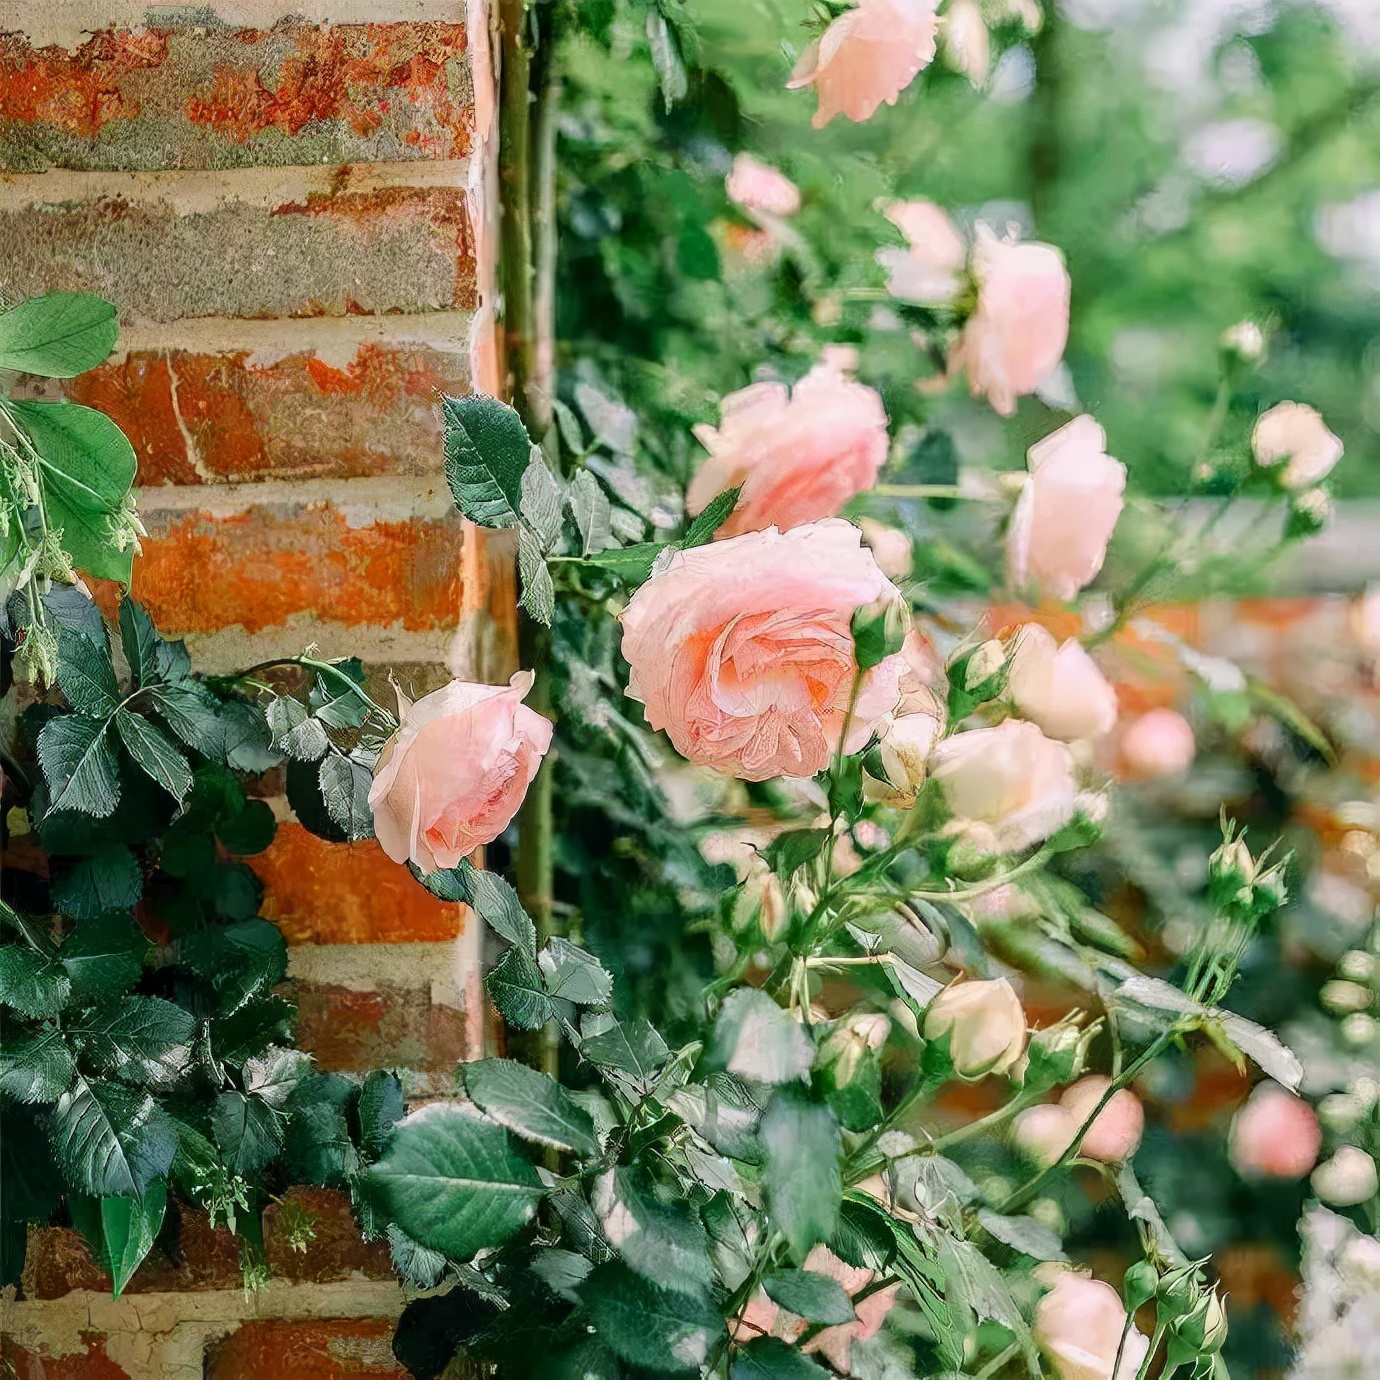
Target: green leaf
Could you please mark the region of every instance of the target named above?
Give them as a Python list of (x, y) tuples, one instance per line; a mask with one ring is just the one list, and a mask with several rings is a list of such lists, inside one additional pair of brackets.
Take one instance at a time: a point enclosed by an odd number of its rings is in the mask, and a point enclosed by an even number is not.
[(230, 1090), (219, 1093), (211, 1107), (211, 1127), (216, 1143), (221, 1149), (226, 1167), (233, 1173), (249, 1177), (269, 1163), (281, 1150), (286, 1119), (259, 1098)]
[(364, 1172), (363, 1185), (366, 1196), (385, 1220), (393, 1221), (414, 1240), (462, 1262), (483, 1248), (500, 1246), (531, 1220), (544, 1191), (534, 1166), (514, 1150), (506, 1129), (458, 1104), (433, 1102), (398, 1122), (384, 1157)]
[(534, 620), (549, 627), (554, 613), (555, 599), (554, 583), (541, 546), (537, 538), (524, 526), (519, 530), (518, 551), (518, 565), (522, 584), (521, 607)]
[(138, 861), (127, 847), (111, 846), (81, 860), (54, 876), (52, 884), (52, 903), (60, 914), (78, 920), (93, 919), (108, 912), (132, 910), (143, 893), (143, 877)]
[(228, 853), (236, 857), (248, 857), (262, 853), (275, 837), (277, 826), (271, 806), (264, 800), (247, 800), (242, 807), (226, 817), (219, 818), (214, 826), (216, 837)]
[(190, 1012), (166, 999), (131, 994), (84, 1016), (74, 1028), (80, 1033), (84, 1055), (99, 1073), (130, 1083), (158, 1087), (173, 1084), (188, 1071), (198, 1024)]
[(290, 757), (301, 761), (316, 762), (329, 750), (330, 740), (322, 724), (308, 713), (306, 707), (293, 697), (280, 696), (268, 704), (266, 718), (273, 735), (273, 746)]
[(521, 1029), (538, 1029), (553, 1015), (554, 1009), (545, 989), (540, 971), (524, 950), (513, 946), (505, 952), (490, 972), (486, 980), (489, 993), (505, 1020)]
[(46, 1028), (31, 1032), (7, 1030), (0, 1048), (0, 1094), (21, 1104), (55, 1102), (70, 1086), (77, 1070), (63, 1031)]
[(149, 1253), (161, 1228), (166, 1208), (167, 1195), (165, 1183), (160, 1181), (149, 1184), (142, 1194), (132, 1197), (122, 1196), (106, 1197), (101, 1200), (100, 1216), (106, 1264), (112, 1275), (114, 1296), (118, 1298), (140, 1264)]
[(135, 479), (137, 460), (130, 442), (112, 420), (99, 411), (69, 402), (10, 402), (7, 406), (37, 449), (49, 525), (62, 531), (61, 544), (77, 569), (96, 577), (129, 583), (135, 548), (117, 543), (115, 522)]
[(86, 637), (76, 634), (68, 634), (60, 637), (57, 676), (58, 685), (72, 709), (80, 713), (100, 718), (107, 717), (115, 708), (120, 694), (107, 646), (98, 646)]
[(115, 715), (115, 724), (125, 748), (137, 764), (180, 805), (191, 788), (193, 779), (191, 770), (184, 756), (159, 730), (138, 714), (126, 708), (119, 708)]
[(338, 1074), (316, 1073), (302, 1080), (293, 1090), (287, 1103), (291, 1117), (284, 1139), (284, 1148), (289, 1172), (300, 1176), (307, 1182), (327, 1186), (352, 1187), (359, 1168), (359, 1158), (346, 1114), (356, 1095), (356, 1088), (352, 1081)]
[(77, 292), (56, 292), (28, 299), (0, 315), (0, 368), (52, 378), (70, 378), (96, 367), (107, 358), (115, 344), (118, 333), (116, 306), (92, 294)]
[(96, 1196), (136, 1196), (169, 1170), (177, 1144), (176, 1122), (147, 1094), (79, 1074), (72, 1089), (60, 1098), (53, 1112), (51, 1136), (54, 1152), (66, 1175), (86, 1192)]
[(375, 1157), (383, 1151), (395, 1125), (406, 1114), (405, 1102), (401, 1080), (394, 1074), (384, 1070), (374, 1070), (368, 1074), (361, 1087), (356, 1110), (360, 1128), (360, 1144), (370, 1157)]
[(204, 756), (216, 760), (224, 756), (226, 743), (226, 727), (221, 718), (219, 702), (213, 694), (200, 684), (190, 681), (159, 686), (150, 691), (150, 698), (156, 710), (176, 736), (185, 744)]
[(352, 758), (332, 753), (321, 761), (319, 784), (323, 801), (330, 817), (351, 841), (373, 838), (374, 834), (372, 811), (368, 799), (373, 778), (369, 768)]
[(709, 543), (719, 529), (729, 518), (737, 504), (741, 493), (741, 485), (721, 492), (712, 499), (694, 520), (679, 545), (683, 549), (691, 549)]
[(810, 1270), (783, 1270), (766, 1276), (761, 1283), (769, 1298), (786, 1310), (813, 1323), (837, 1325), (855, 1321), (855, 1311), (850, 1297), (837, 1280)]
[(258, 774), (266, 771), (282, 762), (282, 754), (272, 747), (272, 733), (264, 716), (257, 707), (241, 699), (228, 699), (221, 702), (219, 717), (224, 736), (225, 763), (234, 771)]
[(612, 995), (613, 979), (594, 956), (562, 937), (554, 936), (537, 959), (545, 979), (546, 991), (551, 997), (583, 1005), (602, 1007), (608, 1006)]
[(838, 1124), (827, 1106), (810, 1101), (803, 1091), (788, 1088), (777, 1091), (762, 1117), (758, 1133), (765, 1155), (763, 1177), (771, 1213), (786, 1239), (794, 1262), (801, 1264), (812, 1247), (832, 1234), (838, 1218), (842, 1189), (839, 1165), (840, 1140)]
[(939, 1235), (939, 1262), (945, 1283), (944, 1298), (950, 1307), (979, 1321), (989, 1320), (998, 1322), (1012, 1332), (1033, 1366), (1036, 1354), (1031, 1332), (1003, 1276), (973, 1243), (942, 1233), (928, 1232), (929, 1236)]
[(532, 443), (515, 409), (491, 397), (475, 393), (462, 398), (443, 397), (441, 403), (445, 434), (444, 450), (447, 478), (455, 503), (462, 514), (482, 526), (494, 528), (512, 527), (518, 523), (522, 500), (522, 481), (531, 457)]
[(599, 1068), (615, 1070), (624, 1075), (644, 1095), (669, 1055), (668, 1047), (658, 1032), (644, 1019), (636, 1018), (628, 1021), (615, 1021), (610, 1027), (583, 1039), (580, 1052)]
[(831, 831), (824, 828), (786, 830), (771, 841), (762, 851), (762, 857), (783, 882), (788, 881), (799, 868), (812, 861), (820, 855), (831, 837)]
[(59, 952), (59, 957), (74, 987), (84, 992), (103, 997), (115, 996), (135, 983), (141, 975), (143, 962), (150, 948), (148, 939), (129, 913), (108, 912), (93, 919), (82, 921), (68, 934)]
[(164, 677), (160, 668), (160, 648), (166, 645), (142, 605), (130, 598), (121, 599), (119, 614), (122, 647), (132, 675), (141, 687)]
[(37, 1019), (54, 1016), (60, 1012), (70, 996), (71, 982), (61, 965), (33, 949), (17, 943), (0, 945), (0, 1002), (24, 1015)]
[(582, 468), (574, 475), (569, 487), (568, 499), (581, 542), (581, 554), (586, 557), (602, 551), (612, 543), (611, 506), (608, 496), (594, 475)]
[(1027, 1215), (1003, 1216), (986, 1208), (978, 1211), (978, 1220), (984, 1229), (997, 1240), (1038, 1261), (1064, 1261), (1068, 1259), (1058, 1234), (1038, 1219)]
[(549, 552), (560, 534), (563, 497), (560, 485), (538, 449), (533, 454), (521, 480), (521, 516), (525, 525), (537, 540), (543, 552)]
[(699, 1373), (717, 1339), (721, 1337), (725, 1326), (720, 1311), (706, 1300), (693, 1294), (663, 1289), (621, 1264), (608, 1264), (594, 1270), (582, 1288), (583, 1311), (598, 1338), (625, 1362), (655, 1373)]
[(590, 1158), (598, 1154), (600, 1147), (591, 1116), (574, 1102), (562, 1086), (547, 1075), (510, 1060), (493, 1058), (462, 1065), (466, 1089), (474, 1103), (495, 1121), (525, 1139)]
[(760, 1337), (754, 1339), (739, 1351), (730, 1368), (730, 1380), (826, 1380), (830, 1373), (813, 1360), (785, 1342), (773, 1337)]
[(422, 1246), (391, 1222), (387, 1225), (386, 1233), (393, 1265), (407, 1286), (421, 1290), (434, 1288), (441, 1280), (448, 1265), (445, 1255)]
[(739, 1077), (756, 1082), (777, 1084), (799, 1079), (807, 1075), (813, 1063), (815, 1049), (801, 1022), (795, 1020), (765, 992), (755, 988), (744, 987), (733, 990), (724, 1002), (715, 1025), (710, 1057), (716, 1065)]
[(69, 809), (100, 818), (110, 817), (119, 802), (120, 794), (117, 759), (107, 733), (109, 721), (72, 713), (51, 719), (44, 726), (37, 740), (38, 757), (50, 794), (49, 810)]
[(610, 574), (628, 586), (638, 586), (648, 578), (659, 556), (670, 548), (666, 544), (647, 542), (600, 552), (586, 556), (582, 562), (584, 566)]
[(285, 938), (275, 925), (261, 919), (249, 919), (222, 928), (198, 931), (183, 937), (180, 943), (180, 958), (209, 980), (221, 1003), (220, 1014), (228, 1016), (284, 979), (287, 963)]
[(283, 1108), (300, 1083), (311, 1073), (312, 1057), (302, 1050), (279, 1048), (270, 1045), (264, 1052), (245, 1060), (242, 1068), (243, 1084), (246, 1091), (255, 1094), (273, 1108)]
[(595, 1206), (606, 1223), (617, 1221), (617, 1230), (608, 1232), (622, 1258), (635, 1272), (664, 1289), (703, 1295), (714, 1281), (715, 1273), (710, 1253), (710, 1240), (703, 1224), (687, 1204), (658, 1198), (649, 1179), (630, 1168), (620, 1167), (610, 1176), (600, 1180)]
[(534, 923), (525, 911), (513, 887), (495, 874), (487, 871), (470, 869), (466, 875), (464, 897), (482, 919), (502, 938), (521, 949), (531, 958), (536, 957), (536, 933)]

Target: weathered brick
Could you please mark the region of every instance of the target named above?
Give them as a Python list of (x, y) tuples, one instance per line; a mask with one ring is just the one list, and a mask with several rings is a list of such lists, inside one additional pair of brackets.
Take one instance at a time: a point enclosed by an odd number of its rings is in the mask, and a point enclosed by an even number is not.
[(29, 1350), (7, 1336), (0, 1334), (0, 1368), (6, 1376), (19, 1380), (130, 1380), (129, 1374), (106, 1355), (104, 1339), (97, 1334), (84, 1334), (85, 1350), (59, 1357), (42, 1355)]
[(207, 1351), (205, 1380), (244, 1380), (248, 1377), (272, 1377), (276, 1380), (337, 1380), (403, 1376), (407, 1374), (391, 1354), (392, 1321), (384, 1319), (316, 1321), (250, 1321)]
[(308, 349), (260, 364), (249, 349), (214, 353), (140, 350), (73, 380), (66, 390), (69, 397), (106, 412), (123, 428), (139, 458), (139, 484), (148, 485), (269, 477), (340, 478), (379, 474), (421, 474), (438, 472), (442, 462), (442, 433), (436, 401), (438, 391), (463, 392), (467, 387), (467, 369), (461, 352), (444, 353), (424, 345), (363, 343), (350, 361), (324, 359)]
[(38, 48), (19, 32), (0, 38), (0, 170), (38, 171), (51, 167), (132, 171), (462, 157), (470, 152), (473, 121), (472, 83), (464, 24), (434, 22), (313, 25), (287, 19), (267, 29), (235, 29), (191, 7), (181, 13), (163, 11), (153, 26), (133, 29), (110, 26), (71, 52), (56, 46)]
[(324, 842), (296, 823), (283, 823), (269, 849), (249, 862), (266, 887), (264, 914), (282, 929), (290, 944), (323, 943), (396, 943), (451, 940), (461, 932), (467, 912), (460, 906), (440, 901), (416, 883), (406, 868), (390, 861), (374, 841), (345, 845)]
[(460, 169), (440, 164), (421, 186), (399, 178), (410, 164), (277, 172), (249, 168), (225, 174), (23, 174), (0, 188), (0, 242), (6, 261), (6, 291), (15, 298), (58, 290), (92, 290), (115, 302), (124, 316), (164, 322), (191, 317), (308, 317), (471, 309), (477, 306), (473, 231)]
[(296, 508), (274, 504), (224, 516), (205, 511), (150, 511), (144, 516), (149, 535), (134, 571), (133, 590), (168, 634), (209, 631), (237, 624), (252, 633), (302, 614), (352, 627), (399, 625), (412, 630), (453, 628), (461, 612), (459, 518), (402, 518), (369, 522), (368, 516), (325, 504)]
[[(297, 1187), (269, 1206), (264, 1215), (265, 1249), (272, 1277), (299, 1283), (321, 1283), (361, 1275), (374, 1279), (393, 1279), (390, 1253), (386, 1241), (362, 1241), (346, 1194), (325, 1188)], [(310, 1237), (305, 1239), (288, 1228), (304, 1223), (310, 1228)]]
[(404, 1069), (446, 1076), (468, 1055), (464, 1014), (456, 1008), (433, 1003), (429, 988), (401, 987), (381, 982), (371, 992), (300, 982), (294, 991), (298, 1005), (296, 1036), (301, 1046), (311, 1051), (324, 1070), (362, 1073), (377, 1067)]

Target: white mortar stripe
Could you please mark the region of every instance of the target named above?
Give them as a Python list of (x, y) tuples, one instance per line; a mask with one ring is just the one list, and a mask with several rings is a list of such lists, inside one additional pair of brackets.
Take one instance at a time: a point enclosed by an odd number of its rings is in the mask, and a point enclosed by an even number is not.
[(382, 988), (429, 991), (431, 1004), (463, 1010), (467, 973), (477, 958), (476, 936), (469, 932), (482, 927), (476, 922), (468, 925), (453, 941), (303, 945), (290, 946), (288, 975), (293, 981), (360, 992), (375, 992)]
[(55, 170), (41, 173), (4, 174), (0, 179), (0, 212), (15, 212), (38, 207), (116, 199), (133, 204), (163, 207), (179, 215), (209, 213), (232, 203), (271, 209), (305, 203), (308, 198), (408, 188), (450, 188), (463, 191), (468, 185), (469, 159), (275, 167), (256, 166), (222, 170), (130, 172)]
[(310, 24), (340, 24), (422, 22), (464, 23), (466, 8), (462, 0), (179, 0), (0, 0), (0, 32), (22, 32), (34, 47), (56, 45), (75, 51), (93, 34), (114, 26), (122, 28), (189, 26), (208, 13), (228, 26), (264, 29), (282, 20), (298, 18)]
[(229, 626), (207, 634), (188, 633), (185, 638), (197, 673), (223, 676), (274, 658), (299, 656), (313, 643), (323, 657), (358, 656), (367, 664), (385, 666), (445, 664), (455, 633), (453, 629), (418, 631), (395, 626), (367, 627), (320, 619), (310, 614), (298, 614), (281, 624), (250, 633), (240, 625)]
[(139, 512), (147, 518), (159, 513), (201, 513), (216, 519), (236, 517), (254, 508), (289, 513), (330, 506), (343, 515), (349, 527), (366, 527), (380, 521), (440, 520), (459, 518), (443, 475), (429, 477), (370, 476), (351, 479), (268, 480), (238, 483), (148, 486), (135, 491)]

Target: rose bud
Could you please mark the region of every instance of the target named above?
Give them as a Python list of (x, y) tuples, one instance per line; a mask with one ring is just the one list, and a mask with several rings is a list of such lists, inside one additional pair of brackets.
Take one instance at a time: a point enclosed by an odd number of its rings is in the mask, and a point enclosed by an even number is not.
[(1258, 1085), (1233, 1121), (1229, 1137), (1229, 1158), (1239, 1173), (1248, 1178), (1300, 1178), (1316, 1164), (1322, 1141), (1321, 1130), (1312, 1106), (1275, 1083), (1267, 1081)]
[(1012, 985), (1005, 979), (954, 982), (933, 999), (927, 1011), (923, 1029), (924, 1038), (933, 1041), (948, 1036), (950, 1058), (958, 1078), (974, 1082), (994, 1073), (1005, 1073), (1013, 1066), (1025, 1048), (1026, 1016)]
[(1377, 1169), (1374, 1159), (1364, 1151), (1353, 1145), (1341, 1145), (1331, 1159), (1319, 1165), (1313, 1172), (1310, 1183), (1314, 1191), (1323, 1202), (1335, 1207), (1351, 1207), (1367, 1202), (1377, 1193)]
[[(1130, 1158), (1138, 1147), (1144, 1131), (1144, 1110), (1137, 1096), (1127, 1089), (1119, 1089), (1098, 1114), (1085, 1134), (1079, 1148), (1081, 1156), (1109, 1163), (1120, 1163)], [(1110, 1085), (1110, 1079), (1100, 1075), (1088, 1075), (1063, 1092), (1060, 1102), (1073, 1116), (1075, 1127), (1081, 1126), (1102, 1099)]]
[(1291, 491), (1309, 487), (1319, 482), (1329, 474), (1343, 454), (1343, 443), (1329, 430), (1318, 412), (1312, 407), (1294, 402), (1282, 402), (1260, 416), (1252, 433), (1252, 447), (1256, 465), (1271, 471), (1283, 463), (1275, 478), (1282, 488)]
[(1190, 767), (1196, 754), (1196, 743), (1191, 726), (1184, 717), (1171, 709), (1162, 708), (1149, 711), (1132, 722), (1123, 733), (1119, 745), (1121, 758), (1128, 775), (1135, 779), (1148, 780), (1183, 773)]
[[(1051, 1290), (1039, 1301), (1034, 1318), (1034, 1333), (1037, 1344), (1047, 1357), (1058, 1380), (1134, 1380), (1149, 1351), (1149, 1340), (1133, 1324), (1128, 1328), (1128, 1315), (1115, 1290), (1108, 1284), (1061, 1270)], [(1117, 1364), (1118, 1350), (1122, 1360)]]
[(1117, 699), (1115, 691), (1079, 642), (1071, 638), (1058, 645), (1052, 635), (1039, 624), (1027, 624), (1019, 630), (1011, 656), (1007, 691), (1020, 716), (1036, 724), (1047, 736), (1069, 742), (1100, 737), (1110, 731), (1117, 719)]

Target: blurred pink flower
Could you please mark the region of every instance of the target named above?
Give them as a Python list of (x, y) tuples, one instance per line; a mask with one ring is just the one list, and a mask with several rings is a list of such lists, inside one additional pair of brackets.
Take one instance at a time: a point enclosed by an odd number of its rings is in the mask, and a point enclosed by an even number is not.
[(1234, 1119), (1229, 1133), (1228, 1154), (1233, 1165), (1243, 1177), (1297, 1179), (1308, 1173), (1316, 1164), (1322, 1144), (1322, 1132), (1312, 1106), (1275, 1083), (1267, 1081), (1258, 1085)]
[(1009, 695), (1021, 715), (1041, 728), (1048, 736), (1070, 742), (1103, 736), (1115, 725), (1117, 716), (1117, 694), (1077, 639), (1071, 638), (1059, 645), (1045, 628), (1032, 622), (1020, 628), (1010, 659)]
[(776, 776), (811, 776), (826, 766), (848, 724), (844, 751), (857, 751), (896, 704), (905, 663), (898, 652), (867, 672), (851, 716), (848, 712), (855, 672), (851, 619), (857, 608), (901, 597), (861, 543), (858, 529), (841, 520), (827, 520), (780, 532), (775, 527), (673, 554), (665, 568), (641, 585), (624, 611), (622, 649), (631, 669), (628, 695), (643, 702), (650, 726), (665, 730), (678, 751), (690, 761), (742, 779), (761, 780)]
[(978, 290), (977, 304), (950, 359), (951, 370), (965, 369), (973, 396), (985, 396), (999, 415), (1013, 415), (1017, 397), (1035, 392), (1051, 376), (1062, 359), (1068, 335), (1071, 284), (1061, 253), (1050, 245), (999, 240), (987, 226), (979, 224), (970, 264)]
[(858, 5), (838, 17), (802, 54), (787, 84), (789, 90), (814, 85), (819, 102), (812, 124), (819, 129), (840, 113), (858, 123), (866, 120), (883, 104), (894, 105), (900, 94), (935, 56), (938, 21), (934, 12), (936, 0), (859, 0)]
[[(1079, 1147), (1080, 1155), (1109, 1163), (1120, 1163), (1132, 1156), (1140, 1144), (1145, 1124), (1144, 1110), (1137, 1096), (1128, 1089), (1119, 1089), (1089, 1126)], [(1110, 1080), (1103, 1075), (1090, 1075), (1082, 1078), (1065, 1090), (1059, 1104), (1070, 1113), (1075, 1131), (1092, 1113), (1110, 1086)]]
[(746, 153), (739, 153), (735, 158), (730, 172), (725, 181), (725, 190), (729, 199), (746, 211), (778, 217), (790, 217), (798, 212), (801, 202), (799, 190), (793, 182), (778, 170)]
[(872, 486), (888, 452), (887, 419), (878, 393), (821, 363), (803, 377), (791, 392), (781, 383), (757, 383), (723, 398), (720, 427), (698, 426), (694, 433), (710, 453), (687, 489), (687, 511), (696, 516), (724, 489), (742, 486), (737, 506), (717, 535), (720, 539), (775, 526), (783, 530), (835, 515), (847, 499)]
[(889, 245), (877, 251), (877, 260), (888, 273), (887, 292), (900, 300), (931, 306), (949, 304), (960, 294), (967, 255), (966, 246), (954, 223), (943, 209), (928, 200), (892, 202), (884, 212), (909, 242), (906, 250)]
[(1191, 766), (1196, 754), (1196, 743), (1192, 728), (1182, 715), (1168, 708), (1158, 708), (1141, 715), (1129, 724), (1122, 735), (1119, 746), (1121, 758), (1127, 774), (1136, 779), (1148, 780), (1183, 773)]
[(1075, 418), (1031, 447), (1028, 452), (1028, 469), (1007, 535), (1007, 559), (1010, 582), (1017, 590), (1032, 582), (1044, 593), (1068, 601), (1096, 577), (1104, 562), (1108, 543), (1123, 507), (1126, 467), (1105, 453), (1106, 438), (1103, 429), (1087, 414)]
[(864, 517), (858, 520), (858, 524), (866, 544), (872, 552), (880, 569), (892, 580), (905, 579), (911, 572), (913, 564), (913, 551), (911, 539), (904, 531), (873, 519)]
[(1278, 475), (1280, 485), (1290, 491), (1310, 487), (1326, 477), (1342, 457), (1344, 444), (1326, 425), (1318, 412), (1309, 405), (1283, 401), (1260, 416), (1253, 429), (1252, 444), (1255, 461), (1262, 468), (1271, 469), (1283, 463)]
[[(1149, 1340), (1133, 1324), (1127, 1332), (1127, 1313), (1116, 1291), (1110, 1285), (1061, 1269), (1050, 1291), (1038, 1302), (1034, 1318), (1034, 1332), (1037, 1343), (1048, 1358), (1058, 1380), (1135, 1380), (1149, 1351)], [(1119, 1348), (1122, 1361), (1116, 1363)]]

